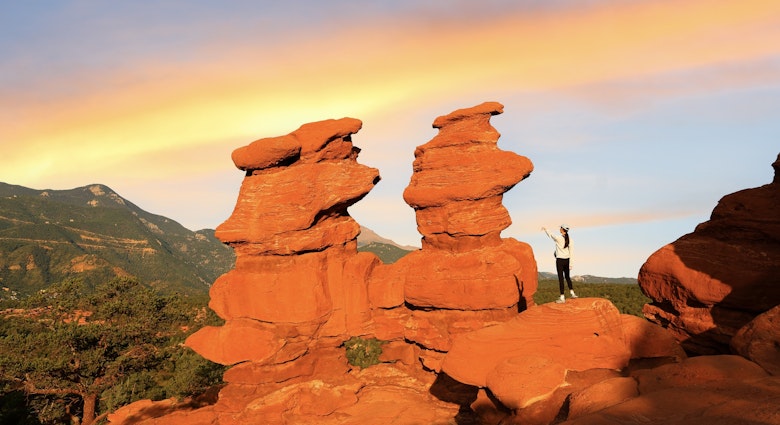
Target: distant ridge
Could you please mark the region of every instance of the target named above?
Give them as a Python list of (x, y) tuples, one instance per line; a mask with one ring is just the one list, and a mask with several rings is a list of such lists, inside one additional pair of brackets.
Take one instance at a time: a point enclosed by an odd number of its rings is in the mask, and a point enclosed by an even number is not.
[(0, 182), (0, 287), (8, 289), (0, 293), (0, 299), (8, 294), (30, 294), (67, 278), (80, 278), (90, 285), (118, 276), (136, 276), (144, 283), (155, 286), (162, 290), (190, 293), (205, 293), (216, 278), (232, 268), (234, 257), (233, 251), (214, 237), (214, 229), (205, 229), (194, 232), (185, 228), (172, 219), (146, 212), (105, 185), (97, 184), (66, 190), (38, 190)]
[[(571, 277), (573, 281), (583, 283), (598, 283), (621, 284), (637, 284), (638, 282), (636, 278), (622, 277), (615, 278), (609, 277), (602, 277), (590, 275), (580, 275)], [(556, 273), (546, 272), (538, 272), (539, 280), (557, 280), (558, 278)]]
[(367, 245), (371, 243), (377, 243), (389, 245), (409, 251), (420, 249), (420, 247), (410, 246), (406, 245), (406, 246), (398, 244), (390, 239), (382, 237), (372, 230), (368, 228), (361, 225), (360, 228), (361, 233), (358, 236), (357, 240), (359, 248), (363, 246)]

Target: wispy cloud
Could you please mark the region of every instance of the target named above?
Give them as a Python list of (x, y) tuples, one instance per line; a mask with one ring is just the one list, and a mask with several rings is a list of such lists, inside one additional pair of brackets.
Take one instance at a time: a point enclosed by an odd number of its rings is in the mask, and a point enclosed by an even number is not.
[[(3, 175), (21, 176), (24, 182), (43, 177), (49, 164), (69, 164), (74, 170), (87, 169), (99, 158), (127, 158), (170, 147), (203, 146), (225, 138), (268, 136), (287, 133), (306, 121), (350, 115), (369, 120), (416, 103), (439, 102), (477, 92), (514, 92), (532, 89), (552, 89), (607, 82), (759, 60), (780, 54), (780, 4), (773, 1), (676, 1), (616, 3), (602, 8), (573, 9), (535, 14), (514, 13), (501, 19), (479, 20), (468, 26), (460, 18), (434, 22), (418, 22), (414, 16), (390, 16), (383, 20), (333, 27), (329, 33), (301, 35), (289, 44), (265, 46), (261, 40), (235, 40), (230, 33), (198, 47), (204, 60), (186, 64), (139, 60), (127, 68), (108, 75), (85, 68), (75, 79), (63, 81), (52, 75), (58, 87), (74, 86), (66, 95), (47, 98), (45, 93), (18, 93), (1, 101), (4, 109), (14, 112), (1, 122), (7, 130), (5, 136), (15, 147), (7, 152)], [(753, 77), (775, 79), (776, 73), (757, 71)], [(749, 78), (745, 73), (732, 73), (732, 79)], [(45, 76), (37, 81), (45, 91)], [(729, 83), (722, 77), (711, 84)]]
[[(714, 93), (778, 86), (780, 79), (780, 3), (775, 0), (609, 0), (592, 2), (491, 0), (482, 2), (375, 2), (355, 10), (347, 1), (298, 3), (238, 2), (231, 9), (205, 2), (168, 2), (158, 7), (130, 1), (90, 7), (61, 5), (54, 11), (33, 10), (23, 14), (0, 14), (0, 22), (11, 38), (0, 40), (0, 180), (40, 188), (65, 188), (95, 182), (106, 183), (154, 212), (192, 214), (208, 208), (183, 207), (185, 198), (199, 204), (199, 193), (227, 203), (219, 211), (231, 209), (241, 176), (230, 163), (229, 152), (256, 139), (287, 134), (305, 122), (349, 116), (363, 120), (364, 128), (353, 140), (363, 150), (359, 162), (379, 168), (384, 180), (351, 211), (362, 224), (383, 226), (389, 236), (409, 245), (418, 241), (413, 212), (400, 197), (410, 175), (414, 148), (437, 134), (430, 126), (436, 116), (487, 100), (512, 101), (512, 108), (492, 122), (500, 132), (514, 136), (499, 141), (499, 147), (526, 155), (539, 166), (532, 179), (517, 188), (524, 196), (507, 195), (504, 202), (516, 222), (504, 235), (538, 232), (538, 226), (564, 221), (581, 229), (601, 229), (697, 218), (712, 205), (693, 207), (655, 198), (688, 171), (670, 170), (670, 165), (686, 165), (685, 148), (667, 161), (656, 140), (641, 138), (648, 165), (633, 163), (637, 146), (623, 143), (629, 134), (635, 142), (643, 131), (657, 129), (663, 118), (622, 122), (632, 131), (594, 131), (615, 125), (614, 113), (645, 112), (649, 104)], [(567, 183), (578, 211), (569, 210), (549, 193)], [(226, 215), (220, 211), (211, 222), (202, 217), (191, 220), (213, 228)], [(765, 125), (777, 103), (770, 101), (759, 118)], [(662, 149), (676, 149), (685, 135), (668, 139)], [(569, 174), (560, 174), (562, 154), (567, 154)], [(661, 183), (654, 178), (664, 166), (668, 172)], [(196, 187), (217, 180), (219, 189)], [(172, 191), (183, 196), (171, 208)], [(585, 203), (600, 202), (601, 210)], [(23, 17), (14, 24), (8, 16)]]

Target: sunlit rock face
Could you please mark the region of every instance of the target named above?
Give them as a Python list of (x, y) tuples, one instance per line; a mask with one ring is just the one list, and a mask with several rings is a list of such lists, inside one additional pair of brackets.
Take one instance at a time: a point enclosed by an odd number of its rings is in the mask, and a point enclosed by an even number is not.
[[(530, 174), (534, 168), (529, 158), (498, 148), (499, 132), (490, 124), (490, 118), (503, 112), (503, 105), (495, 102), (488, 102), (469, 108), (461, 109), (435, 119), (432, 126), (440, 131), (435, 137), (416, 149), (411, 180), (404, 192), (404, 200), (415, 210), (418, 231), (422, 234), (422, 249), (411, 253), (392, 265), (389, 278), (403, 288), (403, 300), (411, 309), (411, 321), (416, 327), (406, 330), (405, 338), (428, 350), (424, 361), (428, 367), (438, 371), (438, 355), (449, 350), (452, 337), (458, 334), (508, 320), (533, 303), (531, 296), (536, 291), (537, 271), (532, 250), (529, 245), (510, 238), (502, 240), (500, 232), (512, 224), (508, 212), (502, 204), (502, 195)], [(419, 326), (429, 331), (419, 331)]]
[(773, 164), (775, 175), (773, 182), (757, 188), (747, 189), (724, 196), (713, 210), (710, 220), (700, 224), (694, 231), (663, 247), (650, 256), (639, 272), (639, 284), (644, 291), (654, 302), (645, 306), (644, 313), (649, 319), (673, 331), (689, 352), (700, 354), (729, 353), (730, 340), (742, 327), (760, 314), (780, 304), (780, 162), (780, 156)]
[[(340, 344), (351, 336), (374, 337), (388, 341), (383, 359), (397, 367), (376, 378), (393, 386), (392, 374), (407, 376), (403, 385), (389, 390), (399, 396), (390, 410), (408, 411), (410, 400), (435, 409), (438, 402), (427, 392), (455, 336), (507, 321), (532, 304), (538, 272), (530, 245), (499, 235), (512, 221), (502, 203), (502, 194), (529, 175), (533, 168), (529, 159), (497, 148), (498, 132), (489, 124), (490, 117), (502, 112), (502, 104), (486, 103), (437, 118), (433, 124), (440, 134), (416, 150), (413, 177), (403, 197), (415, 210), (424, 247), (393, 264), (383, 265), (374, 254), (356, 252), (357, 223), (348, 215), (347, 208), (364, 197), (379, 180), (378, 170), (357, 163), (359, 150), (352, 145), (352, 135), (359, 131), (361, 122), (350, 118), (306, 124), (286, 136), (262, 139), (233, 151), (234, 164), (246, 173), (233, 214), (217, 228), (216, 236), (236, 250), (236, 266), (212, 285), (210, 308), (226, 321), (223, 326), (202, 328), (188, 339), (186, 344), (213, 361), (233, 366), (224, 376), (227, 383), (216, 407), (248, 419), (258, 411), (244, 409), (282, 390), (291, 392), (287, 403), (313, 391), (307, 383), (318, 379), (319, 409), (361, 412), (358, 391), (365, 396), (364, 405), (377, 413), (362, 385), (343, 376), (349, 369)], [(452, 418), (460, 407), (446, 402), (440, 409)], [(267, 413), (283, 408), (273, 402)]]
[(500, 232), (512, 223), (508, 213), (501, 203), (502, 195), (531, 173), (534, 167), (529, 159), (512, 152), (499, 149), (497, 143), (500, 135), (490, 123), (490, 118), (503, 112), (503, 106), (495, 102), (488, 102), (471, 108), (458, 110), (437, 118), (432, 125), (440, 131), (434, 138), (416, 149), (411, 180), (404, 193), (404, 199), (416, 212), (418, 230), (422, 235), (423, 248), (437, 249), (455, 253), (468, 251), (501, 244)]
[[(443, 371), (460, 382), (480, 387), (493, 387), (490, 381), (499, 382), (510, 370), (527, 371), (528, 375), (518, 379), (525, 381), (540, 381), (541, 377), (534, 377), (537, 368), (527, 367), (529, 359), (536, 358), (541, 354), (547, 369), (560, 371), (550, 378), (550, 391), (565, 383), (565, 370), (584, 370), (597, 368), (620, 369), (627, 365), (632, 354), (626, 342), (621, 315), (615, 306), (607, 300), (599, 298), (572, 299), (565, 304), (552, 303), (532, 307), (507, 322), (468, 333), (456, 338), (452, 347), (443, 362)], [(537, 398), (546, 392), (538, 392), (529, 390), (530, 398)], [(508, 361), (518, 363), (519, 367), (514, 368), (501, 364)], [(505, 373), (496, 373), (497, 368), (503, 368)]]
[(378, 170), (359, 164), (357, 160), (359, 149), (352, 145), (351, 136), (360, 130), (362, 124), (358, 119), (345, 118), (306, 124), (286, 136), (261, 139), (235, 150), (232, 156), (236, 166), (246, 172), (233, 213), (216, 231), (216, 236), (236, 250), (236, 267), (221, 277), (211, 286), (209, 307), (226, 321), (225, 326), (204, 328), (192, 336), (186, 343), (206, 357), (221, 364), (233, 364), (248, 361), (264, 364), (280, 364), (307, 354), (319, 338), (343, 338), (350, 331), (361, 335), (369, 320), (367, 294), (364, 282), (353, 285), (376, 261), (374, 256), (357, 254), (356, 241), (360, 226), (348, 215), (347, 208), (367, 194), (379, 180)]

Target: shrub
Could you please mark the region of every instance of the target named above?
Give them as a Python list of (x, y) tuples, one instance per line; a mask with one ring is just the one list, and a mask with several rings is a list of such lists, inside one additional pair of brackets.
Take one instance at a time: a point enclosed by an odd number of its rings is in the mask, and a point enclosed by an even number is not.
[(350, 365), (357, 366), (361, 368), (365, 368), (380, 363), (379, 357), (382, 352), (382, 347), (383, 342), (375, 338), (365, 339), (358, 337), (352, 337), (344, 343), (347, 359)]

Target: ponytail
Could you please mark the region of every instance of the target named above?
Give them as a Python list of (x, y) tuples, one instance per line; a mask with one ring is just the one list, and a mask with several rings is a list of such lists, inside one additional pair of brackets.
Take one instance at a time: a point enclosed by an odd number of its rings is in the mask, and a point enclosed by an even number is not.
[(568, 248), (569, 246), (570, 239), (569, 238), (568, 232), (566, 232), (565, 231), (564, 236), (565, 241), (564, 248)]

